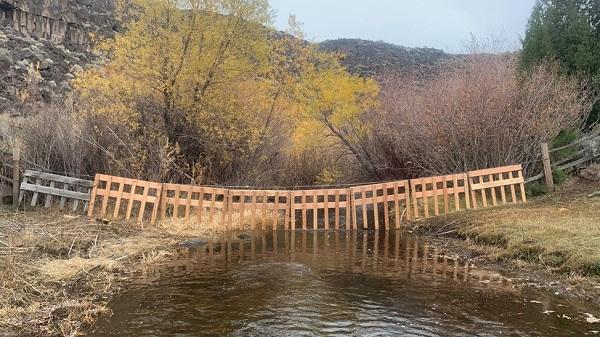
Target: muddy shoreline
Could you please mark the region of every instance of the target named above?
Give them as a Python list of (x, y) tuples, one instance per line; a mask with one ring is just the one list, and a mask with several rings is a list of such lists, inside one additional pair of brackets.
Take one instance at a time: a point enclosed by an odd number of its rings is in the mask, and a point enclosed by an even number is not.
[(517, 287), (530, 287), (550, 292), (558, 296), (565, 296), (569, 298), (582, 299), (600, 307), (600, 276), (585, 276), (575, 273), (570, 274), (557, 272), (539, 264), (517, 260), (504, 259), (500, 260), (489, 252), (498, 249), (498, 247), (473, 243), (472, 239), (460, 233), (461, 228), (469, 225), (456, 219), (438, 219), (434, 221), (414, 223), (405, 230), (410, 233), (421, 236), (448, 254), (455, 255), (474, 264), (478, 267), (489, 271), (496, 272), (511, 278)]

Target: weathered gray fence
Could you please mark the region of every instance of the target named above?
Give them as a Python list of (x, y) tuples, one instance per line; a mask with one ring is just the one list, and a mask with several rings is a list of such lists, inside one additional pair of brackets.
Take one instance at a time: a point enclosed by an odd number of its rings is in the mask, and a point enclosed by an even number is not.
[(62, 210), (70, 202), (70, 207), (75, 213), (81, 205), (84, 211), (86, 211), (89, 203), (93, 182), (86, 180), (47, 173), (28, 170), (23, 176), (23, 182), (21, 183), (18, 204), (21, 205), (28, 194), (31, 194), (31, 206), (36, 206), (41, 199), (41, 195), (44, 199), (44, 207), (49, 208), (57, 203)]

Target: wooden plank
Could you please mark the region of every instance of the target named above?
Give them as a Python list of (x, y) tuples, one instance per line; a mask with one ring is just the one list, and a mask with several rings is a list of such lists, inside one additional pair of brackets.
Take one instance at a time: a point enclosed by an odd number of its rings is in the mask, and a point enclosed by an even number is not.
[[(46, 193), (45, 208), (50, 208), (52, 204), (52, 197), (53, 197), (52, 193)], [(50, 190), (56, 189), (55, 188), (56, 185), (55, 181), (51, 181), (49, 186)]]
[(251, 223), (252, 229), (255, 229), (256, 223), (256, 218), (257, 198), (257, 191), (252, 191), (251, 196), (252, 194), (251, 215)]
[(118, 217), (121, 204), (123, 196), (125, 183), (119, 183), (118, 194), (118, 196), (116, 200), (115, 207), (113, 214), (113, 218), (117, 218)]
[[(106, 216), (107, 209), (109, 198), (109, 193), (108, 193), (103, 196), (103, 197), (100, 216), (103, 218)], [(113, 177), (109, 177), (106, 181), (106, 188), (103, 190), (110, 191), (111, 191), (112, 187), (112, 183)]]
[(438, 193), (437, 180), (434, 176), (434, 178), (432, 178), (433, 189), (434, 207), (434, 212), (435, 216), (439, 216), (440, 214), (439, 204), (438, 199)]
[[(88, 216), (90, 219), (93, 215), (93, 213), (95, 205), (97, 188), (98, 188), (99, 180), (98, 176), (96, 174), (95, 180), (93, 185), (89, 204), (88, 211)], [(21, 199), (22, 193), (21, 194), (20, 199)], [(21, 200), (18, 202), (20, 203)]]
[[(397, 231), (400, 227), (400, 198), (399, 192), (400, 184), (399, 182), (395, 182), (394, 184), (393, 182), (394, 190), (393, 198), (394, 203), (395, 219), (395, 223), (396, 229)], [(408, 190), (404, 191), (408, 193)]]
[(190, 221), (191, 212), (192, 192), (191, 188), (188, 187), (186, 191), (186, 199), (185, 210), (184, 219), (185, 223), (189, 223)]
[[(429, 208), (428, 193), (423, 193), (423, 194), (424, 214), (425, 218), (429, 218), (430, 214), (429, 213)], [(428, 191), (427, 186), (427, 182), (423, 182), (423, 191)]]
[(365, 188), (363, 185), (361, 188), (361, 192), (362, 212), (362, 217), (363, 229), (368, 229), (368, 219), (366, 203), (366, 193)]
[(229, 210), (229, 202), (228, 204), (229, 196), (229, 190), (224, 190), (222, 193), (223, 197), (223, 201), (221, 204), (220, 226), (222, 228), (226, 228), (226, 215)]
[(209, 217), (208, 222), (210, 226), (212, 226), (214, 218), (215, 213), (216, 193), (215, 191), (210, 191), (211, 198), (210, 199)]
[(174, 194), (173, 213), (173, 218), (178, 220), (179, 216), (180, 199), (181, 195), (181, 187), (180, 185), (176, 185), (174, 189), (175, 195)]
[(351, 210), (352, 218), (353, 229), (357, 230), (358, 229), (357, 212), (355, 201), (355, 196), (356, 194), (353, 188), (349, 191), (351, 192), (350, 198), (351, 196), (351, 204), (352, 212)]
[[(526, 203), (527, 201), (525, 189), (524, 183), (523, 182), (519, 185), (520, 187), (521, 195), (522, 199), (521, 197), (523, 203)], [(523, 173), (522, 171), (518, 171), (518, 178), (522, 180), (523, 180)]]
[(479, 176), (483, 176), (491, 174), (495, 174), (510, 171), (518, 171), (522, 170), (522, 166), (520, 165), (511, 165), (509, 166), (487, 169), (473, 171), (469, 171), (469, 175), (472, 177)]
[[(44, 186), (41, 186), (41, 179), (37, 177), (35, 185), (33, 188), (34, 194), (32, 198), (31, 205), (33, 207), (35, 207), (37, 205), (37, 201), (39, 193), (39, 188), (44, 188)], [(23, 184), (21, 185), (22, 189), (27, 190), (26, 188), (23, 188)]]
[(487, 208), (488, 206), (486, 193), (486, 189), (481, 189), (482, 203), (484, 208)]
[[(444, 207), (444, 213), (447, 214), (449, 213), (449, 199), (448, 176), (444, 176), (443, 181), (443, 187)], [(457, 194), (456, 189), (454, 189), (454, 194), (455, 200), (458, 196), (458, 192)]]
[(273, 230), (276, 230), (278, 225), (279, 215), (279, 191), (276, 191), (275, 193), (275, 197), (273, 205)]
[(88, 180), (81, 179), (75, 178), (59, 175), (48, 173), (35, 171), (31, 170), (28, 170), (24, 173), (24, 177), (41, 179), (44, 180), (70, 184), (71, 185), (78, 185), (86, 187), (93, 187), (93, 182)]
[[(126, 220), (129, 220), (131, 217), (133, 206), (134, 199), (135, 198), (132, 197), (128, 198), (128, 205), (125, 217)], [(138, 181), (136, 180), (131, 183), (131, 188), (130, 195), (134, 195), (136, 191), (138, 185)]]
[[(511, 191), (511, 195), (513, 204), (518, 202), (516, 196), (516, 194), (515, 185), (513, 184), (510, 185)], [(510, 177), (513, 178), (514, 178), (514, 172), (509, 172)]]
[[(263, 197), (262, 210), (263, 221), (261, 222), (266, 222), (267, 218), (268, 200), (268, 196), (267, 191), (263, 191), (262, 194)], [(260, 225), (262, 229), (262, 226), (266, 225), (266, 223)]]
[(324, 228), (325, 230), (329, 230), (330, 225), (329, 220), (329, 197), (328, 190), (323, 190), (324, 198)]
[(316, 190), (312, 192), (313, 202), (313, 206), (312, 208), (313, 212), (313, 230), (317, 230), (318, 228), (318, 198), (318, 190), (317, 192)]
[(418, 206), (417, 194), (417, 190), (416, 188), (419, 183), (419, 180), (411, 180), (410, 185), (411, 185), (413, 202), (414, 214), (413, 214), (416, 220), (417, 219), (420, 217), (420, 214)]
[(372, 196), (373, 212), (374, 216), (374, 226), (376, 230), (379, 230), (379, 220), (378, 203), (378, 199), (377, 201), (378, 195), (378, 190), (375, 186), (372, 191), (373, 195)]
[(405, 200), (406, 208), (406, 216), (407, 220), (411, 220), (412, 218), (410, 211), (411, 210), (410, 194), (410, 182), (407, 180), (405, 180), (404, 183), (404, 190), (403, 199)]
[(464, 185), (465, 201), (466, 201), (465, 204), (467, 210), (471, 208), (470, 195), (470, 185), (468, 173), (464, 173), (463, 176), (462, 180)]
[(149, 192), (149, 188), (148, 186), (144, 186), (143, 192), (143, 196), (138, 216), (138, 222), (141, 223), (143, 222), (144, 215), (146, 207), (148, 194)]
[(240, 226), (243, 228), (245, 224), (245, 201), (246, 195), (244, 190), (240, 191), (240, 207), (239, 211), (240, 215), (239, 218)]
[[(205, 190), (203, 187), (199, 187), (198, 190), (199, 195), (196, 218), (197, 216), (197, 221), (199, 224), (202, 223), (202, 217), (204, 213), (205, 192)], [(167, 192), (166, 190), (161, 193), (166, 194)]]
[(388, 194), (388, 185), (386, 184), (384, 184), (383, 194), (384, 200), (384, 225), (386, 230), (388, 230), (390, 229), (389, 218), (389, 213)]
[[(335, 210), (335, 229), (338, 230), (340, 229), (340, 191), (336, 189), (335, 194), (335, 206), (334, 204)], [(346, 208), (346, 221), (348, 221), (348, 208)]]
[[(496, 187), (491, 187), (490, 190), (492, 196), (492, 200), (493, 206), (497, 206), (496, 189)], [(490, 182), (497, 181), (494, 179), (494, 175), (489, 174), (491, 175), (487, 176), (489, 177)]]
[(472, 187), (473, 190), (478, 190), (491, 188), (509, 185), (510, 184), (519, 184), (525, 181), (521, 178), (517, 177), (513, 178), (501, 180), (496, 180), (492, 181), (473, 184)]
[(307, 230), (307, 214), (306, 195), (306, 191), (302, 191), (302, 228), (303, 230)]
[[(64, 209), (65, 204), (67, 199), (65, 196), (62, 196), (60, 199), (60, 208), (63, 209)], [(70, 185), (66, 183), (63, 184), (63, 189), (68, 191)]]
[(469, 174), (469, 178), (470, 182), (469, 181), (470, 186), (471, 196), (471, 200), (473, 208), (473, 209), (477, 209), (478, 207), (476, 195), (475, 190), (473, 187), (475, 178), (473, 177)]
[[(162, 187), (161, 185), (158, 189), (154, 189), (156, 190), (156, 193), (155, 202), (152, 203), (153, 207), (152, 213), (151, 216), (151, 223), (152, 225), (156, 223), (159, 206), (159, 201), (162, 195)], [(192, 193), (190, 192), (189, 192), (190, 194)]]
[(34, 192), (34, 196), (39, 193), (44, 194), (49, 194), (60, 197), (64, 197), (70, 199), (76, 199), (86, 201), (90, 200), (90, 194), (85, 193), (70, 191), (58, 188), (54, 188), (46, 186), (38, 185), (42, 182), (38, 178), (35, 184), (31, 184), (24, 180), (21, 184), (21, 190), (29, 192)]

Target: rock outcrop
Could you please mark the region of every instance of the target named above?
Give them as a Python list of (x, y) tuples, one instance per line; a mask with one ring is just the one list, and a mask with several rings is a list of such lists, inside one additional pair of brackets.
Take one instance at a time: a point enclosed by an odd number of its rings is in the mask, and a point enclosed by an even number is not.
[(339, 39), (325, 41), (319, 44), (320, 49), (330, 52), (338, 52), (345, 55), (343, 63), (348, 69), (352, 73), (364, 76), (373, 77), (378, 77), (388, 72), (400, 73), (409, 72), (424, 75), (430, 74), (436, 71), (442, 62), (453, 59), (458, 56), (446, 53), (441, 50), (429, 48), (410, 48), (379, 41), (372, 41), (357, 39)]
[(39, 90), (43, 99), (48, 99), (52, 93), (63, 93), (70, 90), (70, 81), (75, 74), (96, 61), (96, 56), (91, 52), (90, 37), (92, 33), (102, 36), (113, 34), (115, 28), (114, 11), (115, 6), (113, 0), (0, 0), (0, 113), (7, 113), (13, 115), (20, 114), (19, 100), (28, 80), (28, 73), (32, 68), (39, 70)]
[(89, 33), (100, 31), (105, 32), (114, 29), (114, 1), (102, 0), (47, 0), (43, 1), (37, 0), (0, 0), (0, 25), (11, 27), (14, 31), (35, 37), (42, 38), (55, 43), (84, 46), (89, 43)]

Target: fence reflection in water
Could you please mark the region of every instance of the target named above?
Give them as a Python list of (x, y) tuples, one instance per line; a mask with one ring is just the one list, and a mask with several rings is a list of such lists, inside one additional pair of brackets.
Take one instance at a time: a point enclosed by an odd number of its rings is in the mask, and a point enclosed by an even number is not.
[(486, 286), (511, 282), (511, 279), (497, 273), (476, 268), (470, 261), (448, 254), (442, 249), (431, 243), (405, 232), (380, 230), (382, 231), (273, 231), (231, 232), (198, 248), (182, 249), (176, 263), (185, 265), (201, 261), (213, 264), (250, 263), (256, 260), (263, 261), (298, 263), (325, 268), (341, 269), (353, 273), (365, 273), (406, 279), (417, 278), (440, 279), (453, 280), (457, 282), (475, 282)]

